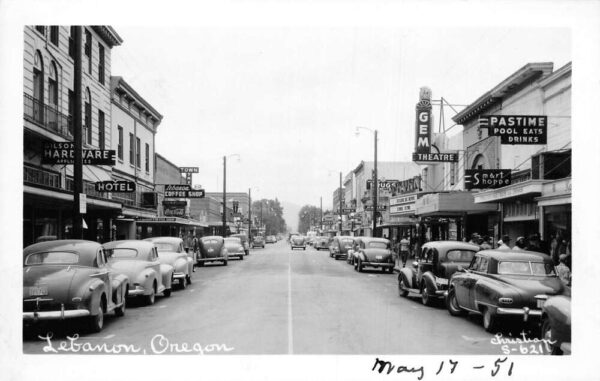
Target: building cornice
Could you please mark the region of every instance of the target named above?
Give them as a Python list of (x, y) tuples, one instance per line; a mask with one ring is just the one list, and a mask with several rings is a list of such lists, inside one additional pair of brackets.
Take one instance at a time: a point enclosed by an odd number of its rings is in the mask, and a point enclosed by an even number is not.
[(142, 97), (120, 76), (111, 76), (110, 86), (111, 90), (111, 93), (116, 93), (123, 94), (127, 97), (133, 100), (135, 104), (143, 108), (143, 112), (148, 114), (158, 122), (154, 124), (156, 129), (162, 120), (163, 116)]
[(109, 46), (111, 48), (115, 46), (120, 46), (123, 42), (123, 40), (114, 29), (113, 27), (104, 25), (90, 26)]

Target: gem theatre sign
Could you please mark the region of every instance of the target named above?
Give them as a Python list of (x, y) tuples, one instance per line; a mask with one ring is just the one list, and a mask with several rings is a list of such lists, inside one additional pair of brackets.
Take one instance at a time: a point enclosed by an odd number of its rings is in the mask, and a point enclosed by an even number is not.
[(501, 144), (523, 144), (530, 145), (547, 143), (547, 116), (521, 115), (490, 115), (488, 116), (483, 116), (479, 118), (479, 124), (480, 128), (488, 128), (488, 132), (490, 136), (500, 136)]

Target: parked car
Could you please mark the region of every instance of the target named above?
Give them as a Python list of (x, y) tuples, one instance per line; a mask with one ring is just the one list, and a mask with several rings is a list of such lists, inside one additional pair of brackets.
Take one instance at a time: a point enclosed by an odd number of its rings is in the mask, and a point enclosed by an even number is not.
[(306, 242), (305, 237), (301, 236), (297, 235), (299, 236), (292, 236), (290, 244), (291, 244), (291, 248), (292, 250), (296, 248), (301, 248), (304, 250), (306, 250)]
[(110, 268), (127, 276), (129, 281), (128, 297), (139, 297), (144, 299), (145, 304), (150, 305), (154, 304), (156, 294), (163, 294), (166, 298), (171, 295), (174, 270), (172, 265), (160, 263), (157, 249), (152, 242), (148, 242), (139, 240), (122, 240), (109, 242), (102, 245), (106, 254)]
[(157, 249), (160, 263), (171, 265), (174, 269), (173, 279), (177, 281), (180, 288), (184, 289), (187, 284), (191, 284), (191, 275), (193, 271), (194, 262), (192, 258), (193, 252), (186, 253), (183, 247), (183, 241), (181, 238), (173, 237), (153, 237), (145, 239), (145, 240), (153, 243)]
[(237, 257), (242, 261), (245, 254), (244, 249), (242, 243), (240, 239), (236, 237), (229, 237), (224, 239), (224, 245), (227, 252), (228, 258)]
[(377, 268), (379, 268), (383, 271), (388, 271), (389, 273), (393, 273), (394, 263), (390, 241), (387, 239), (382, 238), (362, 237), (358, 242), (357, 249), (353, 252), (354, 268), (361, 273), (366, 266)]
[(315, 238), (314, 246), (316, 250), (329, 250), (329, 246), (331, 239), (330, 237), (320, 236)]
[(32, 244), (23, 250), (23, 317), (24, 323), (36, 322), (40, 320), (60, 320), (76, 318), (87, 318), (90, 331), (97, 332), (102, 330), (104, 322), (104, 315), (113, 312), (118, 316), (124, 316), (128, 289), (128, 279), (126, 275), (117, 273), (107, 265), (107, 260), (102, 246), (96, 242), (81, 240), (57, 240)]
[(571, 354), (571, 298), (570, 293), (568, 294), (549, 297), (546, 295), (537, 295), (538, 307), (542, 307), (541, 330), (541, 338), (546, 340), (552, 344), (550, 354), (555, 355)]
[(479, 251), (479, 246), (459, 241), (432, 241), (424, 244), (421, 249), (421, 252), (411, 266), (402, 268), (398, 276), (398, 287), (400, 295), (405, 297), (411, 292), (421, 295), (423, 305), (430, 305), (433, 299), (444, 299), (446, 291), (448, 291), (449, 281), (452, 275), (458, 270), (459, 266), (468, 267), (477, 251)]
[(225, 245), (225, 241), (223, 237), (219, 236), (207, 236), (200, 239), (200, 248), (198, 257), (197, 261), (198, 266), (204, 266), (205, 263), (214, 262), (220, 262), (227, 267), (228, 261), (228, 251)]
[(450, 314), (456, 316), (471, 312), (483, 315), (483, 325), (487, 332), (494, 332), (503, 318), (509, 316), (519, 317), (526, 323), (530, 318), (540, 319), (543, 311), (537, 306), (536, 295), (540, 294), (553, 295), (559, 295), (565, 293), (565, 287), (555, 272), (554, 265), (550, 256), (536, 252), (519, 251), (484, 250), (476, 253), (467, 269), (458, 268), (457, 272), (452, 276), (446, 300), (446, 304)]
[(249, 240), (247, 235), (245, 234), (234, 234), (230, 236), (240, 238), (241, 241), (244, 248), (245, 255), (249, 255), (250, 250), (249, 244)]
[(348, 251), (346, 261), (349, 264), (353, 265), (355, 259), (353, 253), (358, 249), (359, 245), (360, 239), (365, 237), (359, 236), (354, 236), (353, 239), (353, 243)]
[(260, 247), (263, 248), (265, 247), (265, 241), (263, 237), (259, 235), (255, 236), (254, 235), (252, 242), (252, 248)]
[(354, 238), (350, 236), (337, 236), (333, 238), (333, 239), (329, 247), (330, 252), (330, 256), (337, 260), (339, 258), (347, 258), (349, 249), (351, 250), (354, 242)]
[(276, 237), (271, 235), (266, 237), (265, 243), (270, 243), (272, 244), (277, 242), (276, 238), (274, 238)]

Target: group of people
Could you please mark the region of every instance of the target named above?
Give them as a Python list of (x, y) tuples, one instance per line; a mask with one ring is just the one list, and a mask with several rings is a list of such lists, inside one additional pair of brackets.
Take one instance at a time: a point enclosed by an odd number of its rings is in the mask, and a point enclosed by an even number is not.
[[(543, 253), (551, 256), (553, 260), (557, 274), (563, 281), (566, 285), (571, 286), (571, 243), (562, 237), (560, 233), (553, 234), (550, 244), (542, 240), (539, 234), (535, 233), (526, 238), (520, 235), (516, 240), (514, 246), (510, 247), (511, 238), (507, 235), (503, 235), (497, 243), (496, 250), (533, 251)], [(487, 236), (482, 237), (477, 233), (472, 233), (469, 243), (477, 245), (482, 249), (493, 249), (492, 241), (491, 237)]]

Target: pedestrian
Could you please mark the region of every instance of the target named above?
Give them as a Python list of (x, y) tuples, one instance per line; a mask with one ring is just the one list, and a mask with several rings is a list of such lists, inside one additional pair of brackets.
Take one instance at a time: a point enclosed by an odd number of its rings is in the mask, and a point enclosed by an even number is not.
[(194, 235), (192, 240), (193, 262), (193, 270), (195, 273), (195, 269), (198, 256), (199, 246), (199, 241), (196, 235)]
[(557, 274), (561, 280), (566, 285), (570, 287), (571, 285), (571, 272), (569, 268), (566, 264), (566, 260), (567, 256), (566, 254), (561, 254), (559, 257), (559, 264), (560, 265), (556, 266), (556, 270)]
[(480, 245), (480, 249), (483, 250), (488, 250), (493, 248), (492, 244), (491, 243), (491, 237), (486, 235), (486, 236), (483, 237), (482, 242)]
[(526, 244), (525, 239), (523, 236), (519, 236), (521, 237), (518, 237), (513, 248), (513, 250), (520, 251), (525, 251), (526, 249)]
[(405, 265), (408, 259), (410, 241), (408, 240), (406, 235), (405, 234), (400, 242), (400, 253), (402, 260), (403, 263), (402, 267), (405, 267)]
[(471, 234), (471, 238), (469, 242), (468, 243), (472, 244), (477, 245), (479, 244), (478, 240), (479, 238), (479, 234), (475, 232)]
[(509, 245), (510, 241), (510, 237), (507, 235), (503, 235), (501, 241), (499, 241), (499, 247), (496, 249), (506, 251), (511, 250), (510, 246)]
[(542, 248), (541, 240), (540, 240), (538, 232), (534, 234), (530, 235), (528, 241), (527, 250), (536, 252), (545, 253)]
[(186, 253), (189, 253), (189, 250), (192, 246), (192, 241), (191, 234), (189, 231), (184, 239), (184, 243), (183, 241), (184, 247), (184, 249)]

